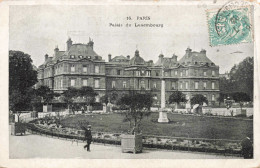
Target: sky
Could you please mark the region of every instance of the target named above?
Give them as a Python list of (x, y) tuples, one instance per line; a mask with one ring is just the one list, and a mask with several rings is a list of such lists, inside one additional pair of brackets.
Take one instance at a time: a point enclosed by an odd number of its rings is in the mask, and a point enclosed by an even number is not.
[[(217, 8), (210, 6), (199, 6), (195, 5), (191, 6), (162, 6), (155, 5), (151, 6), (133, 6), (135, 5), (127, 6), (119, 5), (115, 6), (101, 5), (94, 5), (82, 6), (72, 5), (68, 6), (56, 5), (37, 5), (33, 6), (10, 6), (9, 35), (9, 50), (19, 50), (31, 55), (33, 62), (37, 67), (43, 63), (45, 54), (52, 56), (56, 45), (61, 50), (65, 50), (68, 37), (71, 37), (73, 43), (88, 43), (90, 37), (94, 42), (94, 49), (97, 54), (101, 56), (107, 61), (109, 53), (113, 56), (121, 55), (133, 57), (135, 50), (138, 49), (140, 54), (146, 61), (150, 60), (157, 61), (158, 57), (161, 53), (166, 57), (170, 57), (174, 54), (178, 55), (178, 60), (185, 55), (185, 50), (189, 47), (194, 51), (199, 51), (206, 48), (208, 58), (220, 67), (220, 74), (230, 70), (234, 64), (238, 63), (248, 56), (253, 56), (253, 43), (248, 43), (233, 45), (213, 47), (209, 46), (209, 38), (206, 13), (206, 9)], [(163, 24), (163, 27), (134, 27), (134, 23), (141, 24)], [(149, 16), (151, 20), (137, 20), (137, 17)], [(123, 27), (118, 27), (108, 26), (122, 23)], [(124, 27), (127, 23), (133, 25), (130, 27)], [(132, 20), (126, 20), (130, 16)]]

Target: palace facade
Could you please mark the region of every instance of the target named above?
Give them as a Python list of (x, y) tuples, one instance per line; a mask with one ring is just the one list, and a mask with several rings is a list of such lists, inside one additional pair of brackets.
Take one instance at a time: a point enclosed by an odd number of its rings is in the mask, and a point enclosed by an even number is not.
[(128, 93), (132, 91), (139, 92), (149, 92), (153, 94), (155, 99), (160, 103), (161, 89), (161, 81), (165, 80), (165, 88), (166, 102), (171, 94), (175, 91), (178, 90), (186, 94), (187, 98), (191, 98), (195, 94), (201, 94), (208, 98), (209, 104), (215, 103), (219, 94), (219, 66), (215, 65), (206, 55), (206, 50), (202, 50), (198, 52), (193, 51), (189, 48), (186, 49), (185, 54), (178, 62), (177, 56), (173, 54), (172, 57), (166, 57), (160, 53), (158, 59), (155, 63), (151, 60), (147, 61), (144, 60), (138, 50), (135, 51), (133, 56), (116, 56), (108, 55), (108, 62), (105, 62), (94, 50), (94, 42), (90, 39), (87, 44), (73, 44), (72, 40), (69, 38), (67, 42), (67, 47), (66, 51), (60, 51), (57, 46), (52, 57), (45, 55), (45, 61), (42, 65), (38, 67), (38, 85), (45, 85), (57, 92), (61, 93), (69, 87), (75, 87), (90, 86), (99, 94), (96, 99), (97, 102), (103, 95), (115, 92), (120, 95)]

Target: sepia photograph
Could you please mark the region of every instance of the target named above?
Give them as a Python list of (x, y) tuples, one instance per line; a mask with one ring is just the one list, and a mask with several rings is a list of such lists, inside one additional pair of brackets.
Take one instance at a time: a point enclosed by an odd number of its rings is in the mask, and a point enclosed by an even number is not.
[(254, 73), (257, 65), (256, 58), (256, 30), (255, 13), (258, 6), (253, 2), (236, 0), (223, 2), (212, 1), (206, 2), (154, 5), (138, 4), (98, 5), (94, 3), (80, 5), (50, 4), (9, 4), (8, 41), (8, 80), (8, 109), (2, 112), (8, 114), (8, 150), (10, 160), (27, 159), (128, 159), (134, 160), (153, 159), (168, 159), (172, 161), (180, 159), (227, 160), (253, 161), (256, 157), (255, 119), (257, 98), (254, 86), (259, 79)]

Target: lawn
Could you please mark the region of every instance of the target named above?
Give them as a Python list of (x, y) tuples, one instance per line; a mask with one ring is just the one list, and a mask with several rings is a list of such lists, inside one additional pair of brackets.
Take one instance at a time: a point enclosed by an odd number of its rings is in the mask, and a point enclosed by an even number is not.
[[(144, 135), (174, 136), (181, 137), (203, 138), (218, 139), (225, 139), (240, 140), (248, 136), (251, 138), (253, 137), (253, 120), (249, 120), (229, 118), (208, 117), (177, 114), (167, 114), (170, 121), (169, 123), (157, 123), (158, 113), (152, 113), (151, 116), (147, 117), (142, 120), (142, 131)], [(62, 124), (66, 127), (78, 127), (78, 121), (88, 121), (92, 126), (93, 131), (103, 132), (124, 133), (129, 130), (129, 123), (123, 121), (123, 114), (98, 114), (92, 115), (78, 115), (72, 116), (62, 120)]]

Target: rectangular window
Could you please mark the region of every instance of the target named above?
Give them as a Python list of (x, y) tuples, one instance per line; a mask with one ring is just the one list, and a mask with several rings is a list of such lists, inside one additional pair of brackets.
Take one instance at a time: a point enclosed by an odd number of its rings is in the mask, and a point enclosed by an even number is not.
[(188, 89), (188, 82), (186, 82), (186, 89)]
[(112, 88), (115, 88), (116, 83), (114, 82), (116, 81), (112, 81)]
[(175, 89), (176, 85), (175, 87), (175, 82), (172, 82), (171, 84), (172, 90), (176, 90)]
[(165, 72), (165, 76), (167, 77), (168, 76), (168, 72)]
[(83, 72), (86, 73), (87, 73), (87, 65), (83, 65)]
[(195, 82), (195, 89), (198, 89), (198, 82)]
[(178, 75), (178, 71), (176, 70), (175, 72), (175, 76), (177, 76)]
[(186, 76), (188, 76), (188, 70), (186, 70)]
[(194, 76), (197, 76), (198, 71), (196, 69), (194, 72)]
[(215, 95), (213, 93), (212, 97), (212, 101), (215, 101)]
[(151, 71), (146, 71), (146, 75), (149, 76), (151, 76)]
[(212, 76), (215, 76), (215, 71), (213, 69), (212, 74)]
[(205, 82), (203, 82), (203, 88), (206, 89), (207, 85), (207, 83)]
[(87, 79), (83, 79), (83, 86), (87, 86)]
[(95, 88), (99, 88), (100, 87), (99, 84), (99, 79), (95, 79), (95, 83), (93, 84), (95, 84)]
[(141, 88), (143, 88), (144, 90), (145, 86), (145, 82), (143, 81), (141, 81)]
[(117, 70), (117, 75), (120, 75), (120, 70)]
[(75, 65), (71, 65), (71, 72), (75, 72)]
[(157, 82), (153, 83), (153, 88), (156, 88), (157, 87), (156, 83)]
[(215, 82), (212, 82), (212, 89), (215, 89)]
[(61, 79), (60, 82), (60, 87), (63, 88), (63, 79)]
[(99, 73), (99, 66), (96, 65), (95, 68), (95, 73)]
[(183, 76), (183, 72), (181, 70), (180, 74), (181, 78)]
[(171, 70), (171, 76), (174, 76), (174, 72), (175, 71)]
[(123, 88), (126, 88), (126, 81), (123, 81)]
[(183, 86), (181, 82), (180, 85), (180, 89), (183, 89)]
[(204, 76), (207, 76), (207, 72), (205, 70), (203, 73)]
[(70, 82), (70, 86), (74, 87), (75, 85), (75, 79), (71, 79)]

